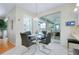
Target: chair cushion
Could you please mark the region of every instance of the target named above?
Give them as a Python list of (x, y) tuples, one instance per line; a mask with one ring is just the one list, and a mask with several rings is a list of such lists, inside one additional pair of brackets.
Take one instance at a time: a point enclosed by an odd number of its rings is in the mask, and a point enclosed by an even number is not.
[(79, 55), (79, 50), (77, 49), (73, 49), (73, 54), (75, 55)]

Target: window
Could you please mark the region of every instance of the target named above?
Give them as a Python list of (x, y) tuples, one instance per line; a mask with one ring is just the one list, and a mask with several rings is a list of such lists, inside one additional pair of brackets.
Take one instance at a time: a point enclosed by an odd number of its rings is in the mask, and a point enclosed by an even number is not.
[(23, 31), (31, 31), (32, 33), (32, 17), (28, 16), (24, 16), (23, 23)]
[(46, 23), (42, 21), (40, 21), (38, 25), (39, 26), (39, 30), (42, 31), (46, 31)]
[(55, 26), (55, 31), (59, 31), (60, 30), (60, 26), (61, 25), (57, 24)]
[(40, 26), (42, 28), (46, 28), (46, 23), (41, 23)]

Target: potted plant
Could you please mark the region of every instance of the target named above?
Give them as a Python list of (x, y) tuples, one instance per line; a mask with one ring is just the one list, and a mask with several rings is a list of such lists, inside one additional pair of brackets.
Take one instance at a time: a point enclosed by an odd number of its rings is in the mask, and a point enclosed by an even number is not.
[(0, 28), (2, 37), (1, 35), (0, 37), (3, 38), (3, 34), (4, 30), (7, 30), (7, 22), (6, 22), (2, 19), (0, 19)]

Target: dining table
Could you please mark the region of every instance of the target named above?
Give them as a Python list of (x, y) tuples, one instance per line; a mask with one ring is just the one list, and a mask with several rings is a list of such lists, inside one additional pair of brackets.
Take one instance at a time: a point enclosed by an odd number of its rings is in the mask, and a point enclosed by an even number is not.
[[(35, 51), (40, 50), (41, 51), (40, 43), (38, 42), (40, 42), (42, 37), (45, 37), (43, 35), (39, 34), (32, 34), (34, 35), (29, 35), (29, 37), (33, 38), (32, 42), (36, 43), (36, 49), (35, 47), (36, 50)], [(34, 52), (34, 53), (35, 53), (36, 52)]]
[(32, 40), (33, 38), (32, 42), (34, 42), (38, 44), (40, 44), (38, 43), (42, 40), (40, 39), (43, 38), (43, 35), (39, 34), (35, 34), (31, 35), (28, 35)]

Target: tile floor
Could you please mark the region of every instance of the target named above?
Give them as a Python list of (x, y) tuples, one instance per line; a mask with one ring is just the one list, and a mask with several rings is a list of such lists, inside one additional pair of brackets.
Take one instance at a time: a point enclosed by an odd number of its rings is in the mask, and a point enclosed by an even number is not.
[[(41, 49), (39, 50), (39, 46), (36, 45), (31, 46), (30, 48), (27, 48), (23, 46), (20, 46), (14, 48), (6, 52), (3, 55), (67, 55), (68, 54), (67, 48), (63, 47), (58, 40), (52, 40), (52, 42), (50, 44), (45, 47), (48, 47), (50, 50), (44, 49), (44, 48), (42, 48), (42, 44), (40, 44), (40, 47)], [(72, 53), (70, 53), (70, 56)], [(41, 52), (40, 50), (42, 50)], [(72, 52), (72, 51), (71, 51)], [(50, 52), (50, 53), (49, 53)]]

